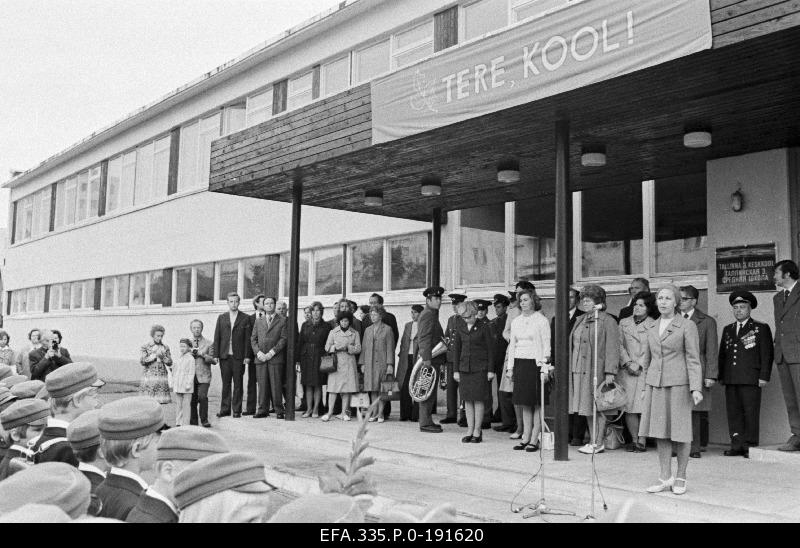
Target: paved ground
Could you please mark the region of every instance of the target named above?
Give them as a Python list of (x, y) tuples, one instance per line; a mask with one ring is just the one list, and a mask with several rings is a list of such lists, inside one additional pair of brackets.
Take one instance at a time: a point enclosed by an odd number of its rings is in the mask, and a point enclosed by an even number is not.
[[(591, 510), (591, 459), (571, 448), (569, 462), (552, 462), (552, 452), (528, 453), (511, 450), (513, 443), (505, 434), (485, 431), (483, 444), (461, 444), (463, 429), (448, 424), (443, 434), (421, 434), (416, 424), (397, 421), (396, 412), (387, 423), (369, 425), (367, 452), (378, 460), (370, 469), (381, 495), (372, 507), (375, 512), (398, 501), (418, 505), (453, 503), (464, 521), (540, 522), (543, 518), (522, 519), (522, 514), (511, 512), (511, 502), (517, 494), (515, 507), (538, 500), (542, 474), (531, 480), (545, 458), (547, 504), (553, 507), (574, 511), (578, 516), (547, 516), (546, 521), (580, 522)], [(694, 522), (763, 522), (800, 521), (800, 458), (770, 462), (724, 457), (721, 447), (711, 447), (702, 459), (690, 461), (687, 493), (681, 497), (668, 493), (649, 495), (643, 489), (654, 481), (658, 472), (655, 450), (640, 455), (612, 450), (596, 457), (596, 470), (609, 511), (604, 512), (600, 495), (596, 495), (595, 517), (610, 518), (631, 497), (667, 521)], [(346, 461), (358, 423), (298, 418), (293, 422), (245, 417), (238, 419), (213, 417), (218, 408), (218, 390), (212, 389), (211, 403), (212, 425), (238, 450), (255, 453), (269, 466), (268, 479), (283, 489), (285, 501), (297, 494), (317, 490), (317, 475), (332, 472), (335, 463)], [(174, 423), (174, 405), (165, 406), (169, 425)], [(107, 393), (106, 400), (132, 394)]]

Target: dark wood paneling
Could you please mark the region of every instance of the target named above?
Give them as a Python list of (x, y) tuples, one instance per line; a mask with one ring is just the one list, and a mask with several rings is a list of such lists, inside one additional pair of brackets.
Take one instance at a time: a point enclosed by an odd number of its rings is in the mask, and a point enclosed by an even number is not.
[(161, 303), (163, 307), (172, 307), (172, 290), (173, 272), (173, 268), (167, 268), (163, 269), (162, 284), (162, 303)]
[(170, 148), (167, 195), (171, 195), (177, 193), (178, 187), (179, 160), (180, 152), (180, 128), (174, 128), (170, 133)]
[(96, 278), (95, 281), (94, 299), (93, 308), (100, 311), (102, 302), (102, 278)]
[(321, 71), (321, 66), (316, 64), (313, 68), (312, 81), (312, 100), (317, 100), (320, 96), (320, 89), (321, 81), (320, 83)]
[(265, 276), (263, 288), (264, 294), (268, 296), (272, 296), (276, 298), (279, 293), (279, 275), (280, 255), (276, 254), (266, 256), (265, 269)]
[(276, 115), (286, 110), (287, 109), (288, 89), (288, 81), (287, 79), (277, 82), (273, 86), (273, 105), (272, 114)]
[(453, 46), (458, 43), (458, 14), (459, 6), (455, 6), (434, 15), (434, 51), (437, 52)]
[(713, 41), (713, 48), (719, 48), (791, 27), (800, 25), (800, 0), (710, 0)]
[(11, 229), (11, 236), (10, 241), (12, 245), (15, 243), (16, 238), (17, 216), (17, 211), (19, 203), (19, 200), (13, 202), (12, 210)]
[(5, 291), (6, 299), (6, 315), (9, 316), (11, 315), (11, 311), (12, 293), (11, 291), (7, 291), (6, 293)]
[(45, 288), (45, 293), (43, 306), (43, 310), (44, 314), (49, 312), (49, 306), (51, 290), (51, 285), (46, 285)]
[(51, 186), (51, 207), (49, 225), (49, 231), (51, 232), (55, 230), (55, 220), (56, 214), (58, 193), (57, 190), (58, 183), (53, 183)]
[[(99, 194), (98, 207), (98, 216), (103, 217), (106, 212), (107, 185), (108, 181), (108, 160), (101, 161), (101, 173)], [(51, 207), (52, 211), (51, 217), (54, 223), (54, 211)]]

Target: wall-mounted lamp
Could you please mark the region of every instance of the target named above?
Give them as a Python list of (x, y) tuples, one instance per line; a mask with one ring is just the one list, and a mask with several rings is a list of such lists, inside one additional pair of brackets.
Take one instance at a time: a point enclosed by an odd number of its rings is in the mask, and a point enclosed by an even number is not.
[(421, 192), (422, 196), (430, 197), (435, 196), (440, 196), (442, 188), (441, 179), (434, 175), (427, 175), (422, 177), (421, 184)]
[(383, 192), (378, 190), (369, 190), (365, 192), (364, 205), (372, 207), (379, 207), (383, 205)]
[(587, 146), (583, 147), (581, 157), (581, 165), (584, 167), (604, 167), (607, 161), (605, 146)]
[(712, 142), (712, 135), (710, 131), (687, 131), (684, 135), (683, 141), (686, 148), (705, 148), (711, 146)]
[(520, 182), (519, 160), (515, 158), (509, 157), (498, 162), (497, 167), (497, 182), (508, 184)]
[(737, 212), (742, 211), (744, 204), (744, 197), (740, 187), (738, 190), (731, 194), (731, 207), (732, 211)]

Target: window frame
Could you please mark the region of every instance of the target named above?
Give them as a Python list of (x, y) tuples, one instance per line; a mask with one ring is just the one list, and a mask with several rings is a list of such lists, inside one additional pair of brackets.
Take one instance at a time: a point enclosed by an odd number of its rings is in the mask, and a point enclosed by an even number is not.
[(218, 261), (214, 263), (214, 297), (213, 302), (216, 304), (226, 303), (227, 292), (223, 292), (221, 286), (222, 264), (235, 262), (237, 267), (237, 278), (235, 292), (240, 295), (240, 303), (250, 299), (245, 299), (243, 295), (244, 282), (243, 269), (243, 264), (244, 260), (259, 257), (255, 256), (242, 259), (241, 258)]
[[(309, 70), (297, 73), (294, 76), (287, 78), (287, 89), (286, 93), (287, 97), (287, 109), (280, 114), (301, 108), (311, 104), (317, 100), (313, 96), (314, 73), (314, 69), (310, 68)], [(308, 78), (309, 82), (307, 87), (300, 88), (296, 90), (292, 90), (292, 84), (304, 78)], [(307, 103), (297, 104), (292, 104), (292, 99), (306, 94), (308, 94), (310, 98)]]
[[(245, 128), (248, 128), (270, 120), (273, 116), (272, 112), (274, 96), (274, 87), (271, 85), (267, 87), (253, 92), (246, 97), (245, 104)], [(263, 106), (250, 109), (254, 98), (262, 96), (262, 95), (267, 96), (268, 99)], [(251, 120), (257, 115), (261, 113), (262, 111), (266, 112), (266, 116), (264, 120), (255, 122)]]
[[(389, 71), (393, 72), (414, 64), (434, 54), (435, 28), (434, 18), (432, 14), (430, 16), (417, 20), (391, 33), (389, 48)], [(400, 49), (396, 43), (399, 35), (410, 32), (418, 28), (426, 25), (430, 27), (430, 34), (429, 39), (419, 40), (408, 45)], [(398, 66), (397, 61), (398, 57), (415, 50), (430, 43), (430, 52), (422, 57), (402, 66)]]
[[(345, 92), (353, 86), (353, 75), (352, 62), (353, 52), (350, 50), (343, 54), (336, 57), (331, 58), (320, 64), (320, 99), (330, 97), (337, 94)], [(343, 61), (346, 61), (347, 84), (343, 89), (333, 92), (328, 92), (326, 89), (327, 81), (325, 68), (336, 63)]]

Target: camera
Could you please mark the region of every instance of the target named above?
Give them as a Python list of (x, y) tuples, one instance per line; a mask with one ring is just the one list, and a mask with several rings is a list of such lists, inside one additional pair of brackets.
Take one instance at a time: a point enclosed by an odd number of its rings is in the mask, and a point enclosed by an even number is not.
[(53, 341), (51, 345), (51, 349), (55, 351), (58, 351), (59, 349), (59, 344), (57, 341)]

